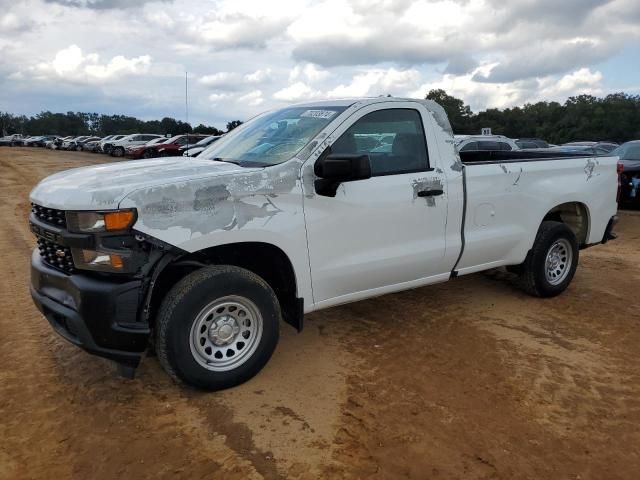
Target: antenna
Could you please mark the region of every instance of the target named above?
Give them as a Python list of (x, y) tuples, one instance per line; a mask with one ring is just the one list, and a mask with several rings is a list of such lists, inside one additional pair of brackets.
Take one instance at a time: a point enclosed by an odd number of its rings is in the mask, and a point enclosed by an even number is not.
[[(189, 72), (185, 71), (185, 114), (187, 126), (189, 124), (189, 120), (188, 99), (188, 73)], [(185, 152), (189, 147), (189, 137), (187, 133), (187, 139)]]

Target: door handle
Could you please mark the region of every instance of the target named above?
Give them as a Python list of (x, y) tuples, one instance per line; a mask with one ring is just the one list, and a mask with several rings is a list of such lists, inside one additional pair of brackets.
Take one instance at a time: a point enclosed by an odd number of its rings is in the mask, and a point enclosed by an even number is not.
[(444, 191), (441, 189), (428, 189), (417, 192), (417, 196), (420, 197), (431, 197), (443, 195)]

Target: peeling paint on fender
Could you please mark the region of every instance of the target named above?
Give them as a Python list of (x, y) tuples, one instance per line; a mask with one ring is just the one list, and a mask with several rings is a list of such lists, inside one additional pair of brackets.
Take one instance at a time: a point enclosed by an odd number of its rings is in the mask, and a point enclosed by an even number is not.
[(594, 175), (594, 171), (597, 165), (600, 163), (596, 160), (589, 158), (586, 162), (585, 166), (584, 171), (586, 175), (586, 181), (589, 181)]
[(517, 177), (512, 185), (515, 186), (517, 186), (520, 180), (523, 173), (523, 168), (524, 167), (520, 166), (520, 172), (519, 172)]

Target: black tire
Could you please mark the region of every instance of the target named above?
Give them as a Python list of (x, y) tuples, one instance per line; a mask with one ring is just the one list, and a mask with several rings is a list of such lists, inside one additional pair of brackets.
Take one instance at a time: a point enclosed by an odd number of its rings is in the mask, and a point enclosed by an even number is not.
[(154, 153), (153, 149), (145, 149), (145, 150), (143, 153), (142, 157), (146, 159), (154, 158), (155, 156), (155, 151)]
[[(190, 274), (177, 283), (167, 294), (160, 307), (155, 326), (155, 345), (159, 361), (164, 369), (174, 380), (202, 389), (213, 391), (225, 389), (241, 384), (256, 375), (264, 366), (273, 354), (279, 338), (279, 324), (281, 317), (280, 305), (275, 294), (269, 285), (260, 277), (245, 269), (233, 266), (222, 265), (202, 268)], [(210, 306), (231, 296), (250, 300), (256, 308), (262, 320), (261, 335), (257, 335), (252, 347), (253, 351), (247, 354), (238, 350), (240, 356), (245, 355), (243, 362), (229, 370), (215, 371), (204, 367), (192, 340), (195, 325)], [(215, 317), (201, 332), (207, 331), (216, 322)], [(212, 366), (217, 361), (211, 358)]]
[[(560, 222), (550, 221), (545, 221), (540, 226), (533, 246), (523, 263), (519, 266), (520, 285), (524, 291), (534, 296), (543, 297), (552, 297), (560, 294), (568, 287), (575, 273), (578, 264), (579, 254), (579, 248), (577, 240), (571, 229), (566, 225)], [(562, 276), (558, 275), (558, 283), (552, 283), (557, 280), (550, 281), (547, 274), (547, 257), (553, 246), (563, 245), (568, 254), (558, 256), (558, 270), (551, 272), (551, 276), (562, 270)], [(564, 268), (560, 269), (564, 264)]]
[(123, 157), (125, 152), (124, 147), (115, 147), (111, 149), (110, 154), (111, 156), (118, 157)]

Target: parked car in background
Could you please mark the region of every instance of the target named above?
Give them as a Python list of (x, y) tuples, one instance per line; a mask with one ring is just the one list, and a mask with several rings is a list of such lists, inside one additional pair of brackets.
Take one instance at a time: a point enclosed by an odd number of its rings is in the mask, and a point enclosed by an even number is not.
[(53, 135), (43, 135), (45, 136), (41, 136), (36, 140), (32, 142), (31, 141), (31, 146), (38, 147), (45, 147), (47, 143), (55, 139), (57, 137)]
[(83, 136), (77, 136), (63, 142), (61, 146), (61, 149), (66, 150), (70, 150), (75, 149), (76, 143), (86, 139), (90, 137), (86, 135)]
[(560, 146), (575, 147), (591, 147), (600, 151), (608, 153), (612, 151), (617, 148), (620, 144), (614, 142), (600, 141), (601, 142), (589, 141), (579, 141), (575, 142), (569, 142)]
[(517, 146), (521, 149), (530, 149), (549, 148), (550, 146), (546, 141), (541, 139), (535, 138), (521, 138), (514, 140)]
[(109, 155), (117, 157), (122, 157), (125, 155), (127, 147), (137, 145), (143, 145), (154, 139), (159, 138), (165, 138), (161, 135), (153, 134), (131, 134), (113, 143), (109, 153)]
[(131, 145), (125, 148), (125, 156), (132, 159), (149, 158), (154, 158), (156, 151), (154, 147), (165, 142), (169, 140), (169, 138), (162, 137), (156, 138), (142, 145)]
[(501, 135), (455, 135), (455, 143), (456, 147), (459, 152), (468, 151), (511, 151), (520, 149), (514, 140)]
[(620, 188), (619, 203), (623, 206), (631, 206), (640, 207), (640, 140), (635, 140), (624, 143), (610, 153), (610, 155), (619, 157), (618, 170), (620, 177)]
[(41, 138), (41, 136), (29, 136), (21, 139), (17, 141), (15, 146), (31, 146), (31, 143)]
[(93, 141), (97, 141), (101, 140), (101, 137), (93, 136), (89, 136), (91, 137), (84, 138), (80, 140), (72, 142), (70, 148), (71, 149), (78, 151), (82, 151), (84, 149), (84, 145), (86, 142)]
[(180, 156), (181, 154), (179, 148), (187, 144), (194, 145), (204, 138), (207, 135), (186, 134), (174, 136), (161, 144), (149, 147), (153, 150), (153, 157), (159, 157)]
[(82, 151), (93, 152), (95, 152), (99, 143), (102, 139), (103, 138), (97, 137), (92, 138), (94, 139), (90, 139), (82, 143)]
[(127, 136), (125, 135), (111, 135), (102, 140), (98, 145), (98, 150), (103, 153), (110, 154), (113, 144)]
[(178, 149), (180, 153), (181, 151), (183, 156), (192, 157), (196, 157), (210, 145), (221, 138), (221, 136), (209, 136), (204, 138), (192, 146), (184, 145)]
[(74, 138), (74, 136), (68, 136), (64, 137), (57, 137), (49, 147), (49, 148), (54, 149), (61, 149), (64, 142), (70, 140)]
[(23, 136), (20, 134), (13, 134), (11, 135), (5, 136), (1, 138), (0, 139), (0, 146), (15, 146), (21, 143)]
[(578, 153), (593, 155), (595, 156), (600, 155), (607, 155), (609, 151), (597, 145), (590, 146), (588, 145), (570, 145), (566, 144), (549, 148), (551, 151), (571, 153), (571, 152)]
[(62, 137), (57, 136), (53, 136), (43, 143), (44, 148), (48, 148), (49, 149), (53, 148), (56, 141)]

